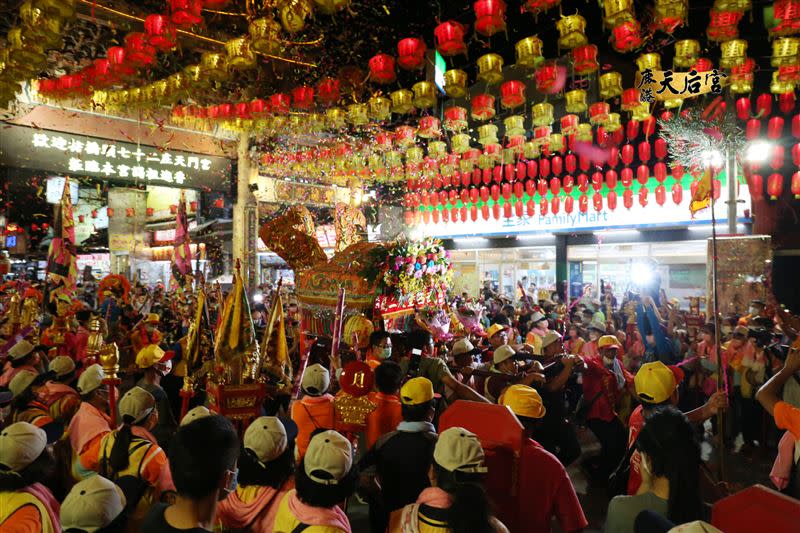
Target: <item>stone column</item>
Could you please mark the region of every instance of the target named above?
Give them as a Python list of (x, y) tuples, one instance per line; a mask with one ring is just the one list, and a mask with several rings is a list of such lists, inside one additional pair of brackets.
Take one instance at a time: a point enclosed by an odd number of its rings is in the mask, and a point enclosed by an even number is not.
[(257, 274), (252, 270), (251, 265), (256, 254), (255, 245), (256, 234), (253, 230), (253, 216), (257, 216), (256, 211), (256, 200), (250, 188), (250, 182), (256, 178), (258, 170), (256, 165), (251, 164), (249, 157), (249, 144), (250, 138), (249, 134), (244, 132), (240, 135), (237, 153), (238, 157), (238, 167), (236, 195), (233, 213), (233, 226), (232, 247), (234, 264), (238, 259), (241, 263), (241, 272), (248, 289)]

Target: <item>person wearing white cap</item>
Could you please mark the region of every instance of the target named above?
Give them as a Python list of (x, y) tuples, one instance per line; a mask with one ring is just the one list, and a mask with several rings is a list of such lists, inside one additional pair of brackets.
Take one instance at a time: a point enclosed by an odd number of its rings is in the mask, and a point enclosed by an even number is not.
[(81, 398), (80, 407), (69, 423), (68, 432), (71, 446), (75, 459), (72, 466), (72, 475), (75, 481), (79, 481), (94, 473), (82, 465), (88, 461), (88, 457), (84, 458), (90, 448), (96, 450), (99, 446), (99, 442), (113, 427), (108, 413), (109, 408), (108, 385), (103, 383), (105, 375), (100, 364), (95, 364), (86, 368), (79, 378), (77, 384), (77, 390)]
[(287, 493), (280, 503), (274, 524), (274, 531), (289, 532), (303, 530), (330, 533), (350, 533), (351, 529), (348, 517), (338, 504), (351, 496), (355, 490), (358, 478), (358, 468), (354, 467), (352, 447), (347, 439), (334, 430), (325, 430), (316, 433), (312, 437), (305, 455), (298, 465), (295, 474), (296, 489)]
[(48, 367), (49, 371), (46, 375), (49, 379), (35, 391), (37, 401), (46, 406), (50, 416), (65, 426), (69, 425), (70, 421), (80, 407), (81, 401), (80, 396), (70, 383), (74, 380), (76, 367), (74, 361), (66, 356), (58, 356), (51, 361)]
[(273, 527), (279, 504), (293, 486), (294, 462), (293, 450), (289, 446), (290, 437), (287, 433), (286, 424), (290, 424), (290, 429), (294, 430), (294, 423), (274, 417), (263, 416), (253, 421), (248, 427), (245, 433), (238, 463), (239, 469), (238, 488), (218, 505), (218, 518), (224, 529), (241, 529), (248, 528), (253, 533), (272, 533)]
[(542, 367), (538, 361), (534, 361), (532, 367), (524, 373), (519, 373), (518, 363), (515, 357), (516, 351), (509, 345), (503, 345), (495, 350), (493, 356), (493, 364), (490, 370), (491, 374), (484, 382), (484, 395), (495, 404), (505, 388), (512, 384), (517, 383), (530, 386), (535, 382), (543, 383), (545, 379)]
[(7, 353), (7, 361), (0, 376), (0, 387), (8, 387), (11, 381), (17, 373), (26, 370), (37, 374), (41, 371), (38, 367), (41, 359), (40, 355), (35, 346), (26, 340), (21, 340), (14, 345)]
[(13, 399), (10, 418), (12, 422), (28, 422), (44, 430), (47, 434), (50, 442), (56, 441), (63, 434), (64, 428), (63, 423), (57, 421), (51, 416), (47, 405), (39, 401), (38, 394), (42, 388), (46, 376), (25, 370), (16, 375), (11, 381), (9, 388), (13, 395)]
[(313, 430), (322, 428), (327, 429), (334, 427), (334, 411), (333, 396), (327, 393), (330, 383), (330, 375), (328, 370), (320, 364), (315, 364), (306, 368), (302, 378), (301, 386), (304, 396), (301, 400), (292, 403), (291, 414), (292, 420), (297, 424), (298, 430), (295, 456), (297, 460), (302, 459), (311, 437)]
[(111, 481), (99, 475), (94, 475), (74, 485), (62, 503), (60, 511), (61, 526), (63, 533), (115, 533), (123, 531), (128, 517), (125, 512), (126, 498), (121, 488)]
[(461, 427), (451, 427), (440, 434), (433, 453), (433, 460), (429, 474), (431, 486), (423, 490), (415, 503), (407, 505), (391, 514), (388, 532), (393, 533), (415, 531), (422, 533), (441, 531), (456, 533), (487, 532), (502, 533), (509, 531), (501, 522), (491, 515), (491, 506), (482, 484), (486, 471), (484, 452), (476, 435)]
[(69, 356), (57, 356), (51, 360), (48, 366), (48, 370), (53, 374), (53, 380), (64, 384), (71, 385), (75, 378), (76, 370), (75, 362)]
[(160, 498), (162, 493), (174, 490), (166, 455), (149, 432), (159, 420), (153, 396), (140, 387), (133, 387), (120, 400), (118, 408), (122, 423), (119, 428), (103, 436), (97, 444), (97, 448), (91, 448), (80, 457), (84, 467), (95, 471), (117, 483), (122, 487), (127, 499), (127, 508), (131, 513), (129, 524), (136, 526), (140, 524), (149, 507)]
[(541, 355), (542, 345), (542, 341), (549, 331), (549, 322), (547, 318), (543, 313), (536, 311), (531, 315), (530, 320), (531, 328), (526, 336), (525, 343), (533, 347), (533, 353), (536, 355)]
[(179, 425), (182, 426), (186, 425), (196, 420), (212, 415), (211, 411), (206, 407), (201, 405), (193, 408), (188, 411), (181, 420)]
[(22, 531), (33, 533), (53, 533), (60, 531), (59, 512), (59, 504), (50, 491), (39, 482), (50, 474), (56, 463), (47, 447), (48, 441), (47, 436), (43, 430), (27, 422), (17, 422), (6, 427), (0, 431), (0, 531)]

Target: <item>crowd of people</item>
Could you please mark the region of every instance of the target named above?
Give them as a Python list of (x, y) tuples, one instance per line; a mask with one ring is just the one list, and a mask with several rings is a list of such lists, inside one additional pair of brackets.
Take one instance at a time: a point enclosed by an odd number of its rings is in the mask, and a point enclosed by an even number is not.
[[(52, 334), (57, 309), (45, 301), (34, 327), (10, 330), (10, 299), (19, 287), (0, 293), (0, 361), (0, 530), (11, 533), (228, 531), (233, 532), (350, 532), (354, 510), (367, 506), (371, 532), (518, 532), (581, 531), (591, 526), (568, 471), (579, 471), (609, 499), (604, 519), (591, 525), (611, 533), (669, 531), (673, 526), (709, 519), (711, 471), (699, 447), (704, 438), (745, 460), (761, 448), (778, 452), (770, 478), (786, 495), (800, 496), (795, 444), (800, 438), (800, 357), (797, 320), (773, 302), (753, 301), (745, 314), (709, 320), (696, 308), (685, 309), (662, 293), (628, 293), (618, 301), (608, 286), (565, 302), (556, 292), (531, 296), (524, 290), (513, 303), (486, 286), (477, 299), (464, 294), (451, 298), (447, 307), (453, 319), (449, 333), (428, 330), (425, 320), (407, 320), (401, 328), (384, 330), (382, 321), (361, 347), (343, 345), (333, 358), (328, 341), (318, 338), (309, 354), (301, 354), (296, 304), (286, 305), (290, 368), (275, 378), (276, 387), (258, 417), (243, 426), (215, 413), (204, 394), (196, 394), (184, 414), (180, 390), (186, 377), (185, 340), (195, 316), (196, 296), (134, 285), (127, 303), (86, 286), (68, 304), (66, 333)], [(502, 463), (473, 430), (440, 424), (454, 403), (478, 410), (483, 403), (503, 406), (523, 428), (521, 448), (512, 464)], [(351, 360), (362, 360), (374, 374), (374, 389), (367, 396), (374, 407), (357, 433), (338, 428), (336, 409), (343, 367)], [(111, 382), (89, 352), (92, 334), (120, 346), (120, 383)], [(490, 484), (493, 468), (503, 468), (500, 477), (514, 481), (513, 495)], [(215, 324), (221, 295), (208, 291), (208, 323)], [(265, 326), (268, 308), (256, 305), (254, 324)], [(300, 395), (294, 395), (286, 374), (297, 376)], [(455, 316), (468, 309), (475, 321), (459, 323)]]

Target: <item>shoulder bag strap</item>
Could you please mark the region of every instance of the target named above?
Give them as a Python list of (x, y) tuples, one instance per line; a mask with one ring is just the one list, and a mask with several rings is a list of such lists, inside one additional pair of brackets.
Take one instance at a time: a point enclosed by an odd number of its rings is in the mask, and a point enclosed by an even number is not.
[(291, 533), (300, 533), (310, 527), (310, 525), (302, 523), (300, 523), (293, 529)]

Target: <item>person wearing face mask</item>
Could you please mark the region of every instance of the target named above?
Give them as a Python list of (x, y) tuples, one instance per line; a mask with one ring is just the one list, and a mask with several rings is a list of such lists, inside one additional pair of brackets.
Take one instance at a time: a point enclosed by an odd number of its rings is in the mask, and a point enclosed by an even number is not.
[(22, 340), (17, 343), (8, 351), (7, 358), (2, 375), (0, 375), (0, 387), (7, 387), (16, 374), (24, 370), (38, 374), (41, 358), (39, 353), (35, 346), (26, 340)]
[(525, 343), (533, 347), (533, 353), (540, 356), (542, 352), (542, 340), (547, 334), (549, 330), (548, 326), (549, 322), (546, 316), (540, 312), (537, 311), (532, 314), (530, 319), (531, 325), (531, 330), (526, 334)]
[(139, 531), (150, 533), (204, 533), (214, 530), (218, 504), (236, 490), (238, 474), (237, 462), (241, 447), (238, 436), (230, 421), (221, 416), (212, 415), (199, 418), (179, 428), (169, 448), (169, 470), (174, 473), (174, 482), (177, 495), (173, 504), (155, 504), (148, 513)]
[(534, 383), (545, 383), (545, 378), (541, 364), (535, 360), (532, 367), (524, 372), (520, 373), (518, 362), (515, 358), (516, 352), (510, 345), (504, 345), (495, 350), (493, 358), (493, 364), (490, 370), (490, 375), (484, 382), (484, 396), (495, 404), (504, 390), (512, 384), (522, 384), (530, 386)]
[(144, 371), (144, 376), (136, 384), (151, 394), (155, 398), (158, 412), (158, 424), (153, 429), (153, 434), (161, 447), (165, 446), (174, 433), (177, 427), (177, 422), (173, 414), (168, 396), (161, 385), (161, 381), (172, 369), (173, 351), (165, 352), (157, 345), (151, 344), (142, 349), (136, 356), (136, 365)]
[(138, 354), (142, 349), (149, 345), (154, 344), (159, 345), (164, 337), (157, 328), (160, 320), (158, 315), (154, 313), (149, 313), (145, 319), (135, 326), (130, 334), (130, 338), (134, 353)]
[(613, 470), (625, 455), (627, 438), (625, 428), (617, 414), (616, 407), (625, 389), (633, 385), (633, 377), (623, 366), (618, 356), (619, 342), (614, 336), (604, 335), (596, 341), (599, 353), (597, 357), (583, 357), (586, 367), (583, 373), (583, 399), (589, 404), (585, 422), (602, 446), (599, 456), (588, 458), (583, 464), (592, 480), (599, 483), (605, 483)]
[(158, 422), (158, 414), (155, 400), (152, 395), (140, 387), (134, 387), (121, 398), (118, 409), (123, 423), (119, 428), (107, 434), (101, 439), (81, 457), (84, 467), (97, 472), (116, 483), (123, 489), (127, 502), (126, 508), (130, 515), (126, 531), (137, 531), (148, 509), (161, 498), (162, 494), (175, 490), (166, 456), (150, 432)]
[(50, 490), (40, 482), (49, 476), (56, 465), (50, 449), (47, 434), (41, 429), (26, 422), (17, 422), (3, 429), (0, 433), (0, 531), (7, 533), (57, 533), (61, 531), (59, 516), (60, 507), (59, 503)]
[(604, 324), (599, 322), (591, 322), (587, 328), (588, 341), (583, 345), (581, 349), (580, 355), (585, 358), (593, 358), (598, 357), (600, 353), (598, 347), (598, 340), (605, 334), (606, 328)]
[(392, 355), (392, 341), (389, 333), (385, 331), (375, 331), (370, 334), (369, 343), (366, 354), (366, 362), (370, 367), (374, 371), (382, 362), (390, 359)]
[(609, 503), (604, 533), (633, 533), (637, 516), (644, 510), (655, 512), (675, 524), (681, 524), (702, 518), (702, 500), (699, 493), (700, 447), (696, 439), (694, 430), (685, 415), (673, 407), (662, 407), (648, 417), (637, 441), (637, 447), (641, 455), (642, 484), (635, 496), (616, 496)]
[(743, 316), (739, 320), (739, 325), (746, 326), (750, 326), (752, 321), (757, 318), (764, 316), (764, 312), (766, 308), (766, 305), (764, 301), (756, 299), (751, 301), (749, 307), (748, 314)]

